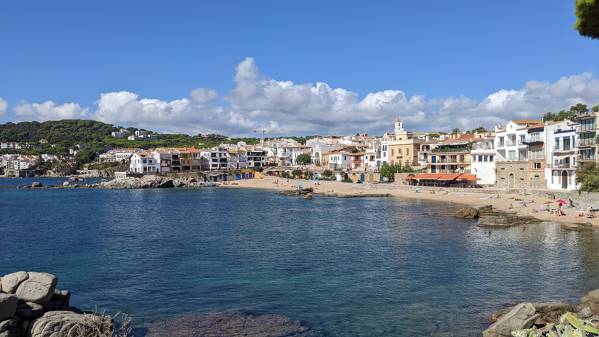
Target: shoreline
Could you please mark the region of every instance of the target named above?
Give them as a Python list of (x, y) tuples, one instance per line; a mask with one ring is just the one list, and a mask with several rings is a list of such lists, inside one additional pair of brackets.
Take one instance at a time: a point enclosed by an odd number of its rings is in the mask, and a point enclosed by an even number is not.
[[(267, 176), (262, 179), (241, 180), (219, 185), (224, 188), (252, 188), (270, 190), (277, 192), (295, 190), (300, 186), (304, 188), (314, 188), (314, 195), (328, 197), (380, 197), (387, 196), (397, 198), (414, 199), (452, 203), (468, 207), (479, 208), (491, 205), (497, 211), (520, 217), (532, 217), (540, 221), (558, 223), (566, 226), (599, 227), (599, 218), (591, 219), (577, 216), (579, 212), (585, 210), (573, 208), (563, 208), (566, 216), (559, 216), (539, 210), (546, 206), (547, 198), (534, 195), (522, 195), (506, 193), (486, 192), (480, 189), (475, 192), (437, 187), (420, 187), (420, 192), (417, 192), (416, 186), (411, 186), (395, 184), (359, 184), (334, 181), (312, 181), (297, 179), (287, 179)], [(554, 200), (552, 204), (548, 204), (552, 208), (558, 208)], [(522, 201), (526, 201), (526, 205)]]

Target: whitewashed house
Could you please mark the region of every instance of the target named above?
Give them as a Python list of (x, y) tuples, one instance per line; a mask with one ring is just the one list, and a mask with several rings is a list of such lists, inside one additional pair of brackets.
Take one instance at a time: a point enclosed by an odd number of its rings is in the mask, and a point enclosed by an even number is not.
[(230, 167), (228, 163), (230, 157), (229, 152), (225, 149), (220, 147), (216, 147), (208, 151), (202, 151), (201, 156), (209, 160), (209, 170), (225, 170)]
[(138, 174), (154, 174), (160, 172), (160, 162), (155, 158), (155, 154), (151, 151), (140, 151), (132, 155), (129, 168), (130, 172)]
[(576, 123), (566, 120), (545, 125), (546, 143), (546, 159), (545, 177), (547, 184), (547, 188), (551, 190), (573, 190), (577, 189), (576, 178), (577, 156), (578, 150), (576, 146), (577, 142)]
[(99, 160), (101, 163), (106, 162), (122, 162), (126, 161), (130, 159), (134, 153), (140, 151), (140, 149), (132, 148), (120, 148), (118, 149), (113, 149), (99, 155)]
[(477, 139), (472, 145), (471, 154), (471, 173), (477, 176), (477, 184), (482, 185), (494, 185), (496, 181), (496, 172), (495, 159), (494, 138)]

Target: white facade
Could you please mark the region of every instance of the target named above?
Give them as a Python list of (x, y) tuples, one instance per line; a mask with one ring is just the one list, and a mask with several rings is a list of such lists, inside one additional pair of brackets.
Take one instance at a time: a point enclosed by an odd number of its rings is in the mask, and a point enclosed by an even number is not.
[(132, 155), (129, 168), (130, 172), (140, 174), (145, 174), (160, 173), (160, 162), (155, 158), (154, 153), (145, 151), (141, 151), (143, 152), (138, 152)]
[(494, 147), (496, 151), (496, 156), (495, 160), (498, 162), (511, 161), (525, 161), (528, 159), (526, 142), (527, 130), (527, 126), (524, 124), (519, 124), (512, 121), (509, 121), (505, 127), (495, 127), (495, 142)]
[(545, 130), (546, 136), (545, 147), (547, 162), (545, 170), (545, 177), (547, 184), (547, 188), (551, 190), (577, 190), (576, 178), (577, 154), (578, 150), (576, 147), (577, 141), (576, 124), (569, 121), (562, 121), (555, 123), (546, 125)]
[(209, 162), (209, 170), (225, 170), (229, 168), (229, 160), (230, 156), (228, 151), (223, 148), (215, 147), (209, 151), (205, 151), (201, 152), (201, 156), (207, 158)]
[(495, 138), (479, 139), (473, 143), (471, 153), (471, 173), (477, 176), (477, 184), (484, 185), (494, 185), (496, 181), (495, 150), (494, 148)]
[(19, 143), (15, 142), (3, 142), (1, 143), (0, 144), (0, 149), (21, 149), (22, 147)]
[(105, 153), (99, 155), (99, 162), (121, 162), (129, 160), (135, 152), (141, 151), (138, 149), (131, 149), (125, 148), (123, 149), (116, 149), (110, 150)]

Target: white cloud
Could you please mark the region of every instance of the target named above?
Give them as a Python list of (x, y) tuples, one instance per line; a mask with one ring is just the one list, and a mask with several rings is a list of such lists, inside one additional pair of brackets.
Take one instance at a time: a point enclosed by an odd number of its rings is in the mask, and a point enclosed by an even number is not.
[(43, 103), (33, 103), (23, 102), (15, 107), (15, 113), (18, 120), (35, 120), (40, 121), (66, 119), (80, 119), (89, 118), (88, 109), (86, 108), (82, 108), (79, 104), (73, 103), (67, 103), (58, 105), (52, 101), (47, 101)]
[(2, 116), (6, 114), (7, 110), (8, 103), (1, 97), (0, 98), (0, 116)]
[(369, 93), (362, 96), (355, 92), (342, 88), (332, 88), (326, 83), (321, 82), (302, 84), (272, 79), (261, 73), (253, 58), (245, 58), (236, 68), (233, 78), (235, 86), (222, 100), (214, 89), (197, 88), (186, 97), (170, 101), (143, 97), (127, 91), (102, 93), (95, 110), (82, 108), (76, 103), (57, 105), (51, 101), (40, 104), (22, 103), (15, 108), (18, 119), (92, 118), (124, 126), (134, 126), (167, 132), (204, 133), (213, 132), (234, 135), (250, 135), (257, 127), (265, 127), (273, 133), (286, 134), (347, 134), (359, 132), (378, 134), (390, 129), (394, 118), (399, 114), (408, 128), (414, 130), (449, 130), (455, 127), (469, 129), (481, 125), (491, 127), (513, 118), (540, 118), (544, 112), (565, 109), (576, 103), (591, 105), (599, 103), (599, 80), (588, 73), (563, 77), (555, 82), (529, 81), (523, 88), (499, 90), (480, 100), (463, 97), (429, 98), (422, 95), (408, 96), (404, 91), (392, 89)]

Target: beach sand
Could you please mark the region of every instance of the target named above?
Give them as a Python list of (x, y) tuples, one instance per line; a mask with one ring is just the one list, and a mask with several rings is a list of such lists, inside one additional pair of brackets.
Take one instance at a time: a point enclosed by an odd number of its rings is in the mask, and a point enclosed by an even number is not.
[(481, 189), (471, 193), (467, 188), (462, 190), (426, 187), (417, 192), (417, 187), (397, 184), (371, 184), (367, 183), (363, 184), (348, 183), (333, 181), (316, 181), (289, 179), (268, 176), (261, 179), (241, 180), (221, 185), (228, 188), (251, 188), (275, 190), (275, 191), (296, 190), (299, 185), (304, 188), (311, 187), (315, 189), (314, 195), (347, 196), (355, 196), (377, 194), (388, 194), (397, 198), (430, 200), (455, 203), (472, 207), (478, 207), (492, 205), (495, 210), (512, 213), (522, 216), (531, 216), (543, 221), (559, 223), (570, 225), (582, 225), (599, 227), (599, 218), (589, 219), (578, 214), (587, 210), (581, 207), (575, 208), (562, 207), (566, 216), (560, 216), (541, 210), (547, 207), (557, 209), (557, 202), (539, 196), (508, 193), (498, 194), (494, 191), (485, 192)]

